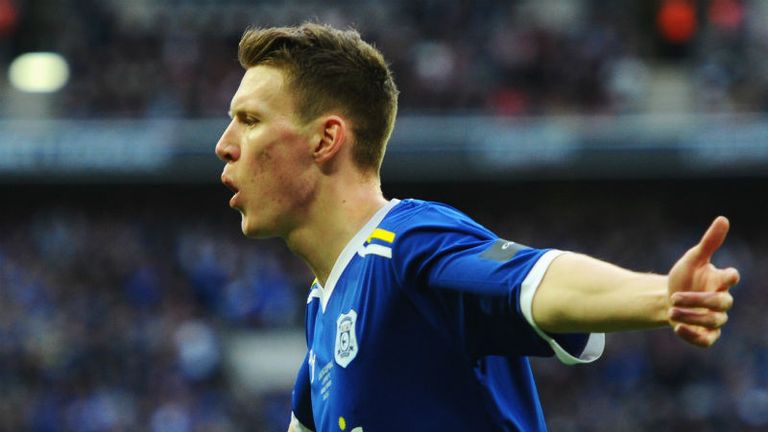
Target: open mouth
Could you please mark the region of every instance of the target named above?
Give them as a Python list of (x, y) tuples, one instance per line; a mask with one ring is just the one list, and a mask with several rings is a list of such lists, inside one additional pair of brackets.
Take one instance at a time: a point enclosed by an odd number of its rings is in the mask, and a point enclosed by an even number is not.
[(230, 178), (226, 177), (222, 174), (221, 180), (224, 185), (234, 193), (229, 203), (231, 207), (235, 207), (236, 201), (239, 195), (239, 190)]

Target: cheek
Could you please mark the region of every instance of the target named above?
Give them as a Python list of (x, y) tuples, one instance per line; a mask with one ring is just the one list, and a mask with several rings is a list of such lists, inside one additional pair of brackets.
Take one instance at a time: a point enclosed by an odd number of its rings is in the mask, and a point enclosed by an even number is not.
[(300, 201), (306, 200), (313, 190), (312, 183), (313, 162), (308, 152), (302, 150), (306, 144), (297, 139), (295, 135), (286, 134), (261, 149), (252, 156), (250, 183), (267, 196), (262, 196), (273, 202), (282, 203), (289, 202), (293, 205), (300, 205)]

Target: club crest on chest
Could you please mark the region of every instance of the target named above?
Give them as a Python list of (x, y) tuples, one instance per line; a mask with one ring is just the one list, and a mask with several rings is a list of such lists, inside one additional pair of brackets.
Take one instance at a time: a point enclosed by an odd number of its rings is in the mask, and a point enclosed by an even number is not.
[(350, 310), (349, 312), (340, 315), (337, 320), (336, 337), (334, 355), (336, 363), (345, 369), (356, 356), (359, 348), (356, 336), (356, 322), (357, 314), (355, 310)]

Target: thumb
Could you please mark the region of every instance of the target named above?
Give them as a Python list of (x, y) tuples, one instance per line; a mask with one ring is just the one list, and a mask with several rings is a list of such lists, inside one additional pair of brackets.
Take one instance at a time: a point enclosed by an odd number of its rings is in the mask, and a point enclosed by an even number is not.
[(701, 239), (699, 243), (690, 250), (691, 258), (697, 263), (702, 264), (710, 261), (711, 257), (720, 247), (723, 243), (729, 230), (730, 224), (728, 219), (723, 216), (718, 216), (712, 223)]

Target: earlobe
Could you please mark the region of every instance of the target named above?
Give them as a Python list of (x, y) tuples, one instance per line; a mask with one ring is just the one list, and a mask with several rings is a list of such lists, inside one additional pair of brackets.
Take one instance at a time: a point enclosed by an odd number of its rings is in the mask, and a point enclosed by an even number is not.
[(333, 115), (323, 119), (322, 128), (319, 139), (314, 150), (314, 157), (317, 162), (324, 163), (333, 159), (341, 149), (345, 141), (346, 135), (346, 123), (341, 117)]

